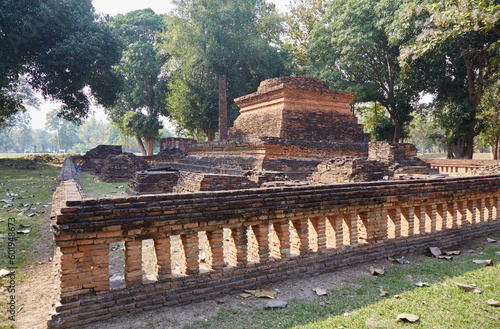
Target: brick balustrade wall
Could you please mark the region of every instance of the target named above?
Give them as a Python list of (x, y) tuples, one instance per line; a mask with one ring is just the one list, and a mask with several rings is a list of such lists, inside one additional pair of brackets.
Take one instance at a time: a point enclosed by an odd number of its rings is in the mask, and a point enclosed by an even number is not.
[(478, 168), (489, 165), (500, 164), (500, 162), (495, 160), (478, 160), (456, 159), (424, 159), (422, 160), (430, 164), (432, 168), (438, 168), (440, 173), (461, 174), (469, 173), (471, 171)]
[[(348, 265), (385, 257), (420, 251), (430, 246), (451, 247), (475, 236), (500, 229), (500, 175), (420, 181), (392, 181), (195, 193), (187, 194), (164, 194), (94, 199), (84, 199), (79, 192), (78, 181), (71, 178), (59, 184), (54, 195), (52, 218), (60, 292), (58, 302), (48, 321), (49, 328), (66, 328), (103, 320), (124, 314), (144, 311), (211, 298), (299, 275), (310, 275), (334, 270)], [(110, 282), (110, 243), (124, 242), (125, 286), (112, 289)], [(153, 239), (155, 280), (144, 282), (141, 256), (142, 241)], [(180, 244), (181, 266), (173, 266), (173, 242)], [(64, 165), (62, 173), (74, 173), (69, 159)]]

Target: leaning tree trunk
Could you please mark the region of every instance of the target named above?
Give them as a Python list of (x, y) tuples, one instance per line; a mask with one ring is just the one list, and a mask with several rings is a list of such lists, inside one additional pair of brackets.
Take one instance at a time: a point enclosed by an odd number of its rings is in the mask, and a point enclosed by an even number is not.
[(498, 160), (499, 158), (500, 148), (499, 150), (500, 138), (496, 138), (492, 145), (491, 146), (491, 155), (493, 160)]
[(393, 143), (399, 143), (401, 139), (401, 134), (403, 130), (403, 126), (404, 124), (403, 122), (395, 121), (394, 122), (394, 132), (392, 140)]
[(476, 134), (475, 133), (474, 129), (470, 129), (467, 131), (467, 135), (465, 137), (465, 141), (464, 154), (466, 159), (471, 159), (473, 158), (474, 148), (474, 138)]
[(141, 138), (139, 136), (135, 136), (137, 141), (137, 143), (142, 155), (145, 156), (147, 155), (147, 153)]
[(153, 152), (154, 146), (154, 145), (156, 141), (155, 139), (151, 140), (146, 140), (147, 156), (153, 156), (154, 154), (154, 150)]

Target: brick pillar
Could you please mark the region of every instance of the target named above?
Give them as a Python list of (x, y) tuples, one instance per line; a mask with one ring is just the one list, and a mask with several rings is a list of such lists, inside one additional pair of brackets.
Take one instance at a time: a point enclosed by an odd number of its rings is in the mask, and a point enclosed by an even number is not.
[(309, 249), (309, 243), (308, 220), (306, 217), (305, 219), (301, 219), (293, 221), (292, 222), (296, 230), (298, 236), (299, 242), (299, 249), (300, 255), (305, 255), (308, 253)]
[(458, 204), (455, 202), (450, 202), (452, 203), (447, 203), (447, 222), (446, 227), (449, 228), (454, 228), (458, 226)]
[(273, 225), (276, 232), (278, 236), (280, 247), (280, 257), (283, 259), (289, 259), (290, 257), (290, 228), (288, 220), (287, 222), (282, 222), (274, 223)]
[(414, 207), (409, 207), (407, 208), (401, 208), (401, 235), (404, 236), (410, 236), (414, 234)]
[(464, 202), (466, 205), (466, 210), (465, 208), (466, 213), (466, 217), (465, 217), (467, 225), (468, 224), (473, 224), (476, 222), (477, 208), (477, 204), (476, 200), (472, 200)]
[(78, 242), (89, 242), (84, 240), (72, 241), (59, 241), (66, 238), (63, 236), (56, 236), (57, 251), (55, 253), (60, 263), (60, 294), (62, 303), (71, 301), (74, 296), (85, 295), (93, 292), (106, 291), (110, 289), (109, 274), (109, 244), (85, 244), (77, 245)]
[(353, 247), (358, 245), (358, 214), (347, 214), (343, 215), (343, 228), (344, 234), (343, 245), (345, 246), (349, 246)]
[(467, 201), (458, 201), (457, 203), (456, 201), (457, 207), (457, 226), (460, 227), (464, 225), (466, 225), (467, 211)]
[(153, 248), (155, 259), (155, 275), (157, 280), (164, 280), (172, 278), (171, 263), (171, 246), (170, 235), (163, 238), (153, 239), (154, 243), (154, 250)]
[(252, 227), (257, 241), (258, 246), (258, 250), (259, 262), (267, 262), (269, 259), (270, 254), (269, 243), (269, 224), (267, 223), (263, 223)]
[(335, 215), (333, 216), (327, 217), (327, 219), (330, 223), (331, 227), (333, 231), (333, 238), (332, 236), (333, 244), (335, 249), (342, 249), (343, 247), (344, 240), (343, 233), (343, 219), (341, 216)]
[(205, 232), (209, 243), (210, 251), (212, 254), (212, 258), (211, 267), (213, 270), (220, 269), (224, 267), (224, 261), (223, 238), (223, 229), (218, 229), (214, 230)]
[(436, 230), (439, 231), (440, 231), (446, 228), (447, 209), (445, 204), (437, 204), (436, 207)]
[(240, 266), (248, 264), (248, 243), (247, 228), (245, 227), (232, 228), (231, 230), (233, 238), (236, 248), (236, 266)]
[(500, 218), (500, 197), (497, 196), (493, 198), (493, 219), (496, 220)]
[(423, 206), (416, 206), (414, 209), (414, 230), (415, 234), (421, 234), (425, 233), (425, 223), (426, 215), (425, 206), (421, 205)]
[(401, 209), (399, 208), (395, 208), (393, 209), (389, 209), (387, 210), (388, 220), (388, 238), (399, 238), (401, 235)]
[(358, 242), (361, 243), (368, 243), (369, 238), (368, 227), (369, 226), (366, 212), (362, 212), (358, 214), (357, 219), (358, 217), (357, 223), (358, 231), (357, 229), (358, 237)]
[(320, 253), (324, 253), (326, 250), (326, 218), (324, 217), (317, 217), (313, 218), (310, 218), (310, 219), (312, 226), (316, 233), (317, 237), (317, 252)]
[(374, 209), (369, 212), (362, 212), (358, 214), (358, 240), (363, 243), (379, 243), (385, 241), (387, 238), (387, 232), (388, 218), (387, 211), (383, 209)]
[(89, 287), (95, 292), (106, 291), (110, 289), (109, 272), (109, 244), (96, 244), (91, 251), (91, 256), (93, 263), (91, 267), (91, 274), (93, 281), (90, 285), (83, 285), (83, 289)]
[(484, 221), (491, 221), (495, 218), (494, 215), (494, 198), (489, 197), (484, 201), (486, 202), (485, 207), (486, 207), (485, 210)]
[(186, 275), (195, 275), (199, 273), (199, 239), (197, 233), (193, 233), (189, 234), (184, 234), (180, 235), (181, 241), (184, 247), (185, 256), (186, 260)]
[(484, 198), (481, 198), (478, 203), (480, 203), (478, 205), (479, 209), (478, 209), (476, 217), (476, 221), (480, 223), (483, 222), (487, 221), (488, 216), (488, 212), (487, 205), (488, 200)]
[(425, 232), (429, 232), (428, 233), (437, 231), (436, 230), (437, 222), (437, 207), (437, 204), (427, 205), (425, 207)]
[(125, 279), (127, 286), (130, 286), (142, 284), (142, 240), (135, 240), (133, 241), (127, 241), (124, 243), (125, 247)]

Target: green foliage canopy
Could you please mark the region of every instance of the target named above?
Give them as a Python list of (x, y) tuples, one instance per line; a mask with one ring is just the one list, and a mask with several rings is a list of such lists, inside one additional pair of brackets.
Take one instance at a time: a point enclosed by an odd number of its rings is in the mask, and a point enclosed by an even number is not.
[(284, 60), (286, 53), (280, 48), (281, 42), (279, 37), (282, 31), (281, 18), (276, 11), (274, 6), (262, 0), (243, 0), (239, 1), (219, 0), (194, 0), (192, 1), (173, 1), (176, 6), (176, 11), (166, 19), (168, 27), (163, 35), (163, 49), (173, 57), (169, 62), (168, 69), (172, 76), (170, 93), (168, 99), (168, 106), (171, 116), (181, 128), (190, 132), (202, 131), (209, 140), (213, 140), (218, 127), (218, 77), (224, 73), (227, 77), (228, 119), (229, 126), (237, 116), (237, 108), (232, 100), (238, 97), (254, 91), (261, 80), (286, 74)]
[(285, 40), (286, 45), (290, 48), (290, 65), (294, 74), (298, 76), (307, 76), (309, 72), (309, 66), (307, 54), (307, 49), (309, 45), (311, 34), (316, 24), (320, 21), (326, 10), (328, 1), (322, 0), (293, 0), (290, 5), (290, 11), (286, 15), (286, 20), (287, 30)]
[[(117, 83), (116, 77), (111, 71), (111, 66), (119, 60), (118, 42), (106, 25), (105, 18), (97, 16), (90, 0), (7, 0), (0, 2), (0, 119), (13, 114), (22, 109), (22, 101), (11, 93), (15, 89), (21, 75), (26, 75), (29, 84), (48, 98), (60, 100), (65, 104), (61, 109), (60, 115), (69, 120), (80, 122), (88, 116), (91, 102), (90, 95), (101, 104), (110, 106), (114, 101)], [(91, 87), (88, 94), (85, 90), (86, 86)]]
[[(399, 41), (409, 33), (415, 35), (402, 51), (401, 64), (407, 69), (411, 66), (415, 76), (414, 84), (423, 90), (436, 95), (437, 107), (442, 110), (437, 116), (447, 133), (449, 156), (464, 158), (472, 158), (475, 137), (480, 133), (482, 127), (478, 123), (478, 108), (487, 85), (491, 83), (491, 79), (500, 68), (500, 3), (492, 0), (459, 0), (445, 1), (417, 0), (407, 6), (400, 19), (395, 21), (393, 38)], [(416, 65), (419, 60), (422, 64)]]
[(409, 85), (407, 77), (403, 73), (398, 60), (400, 53), (398, 44), (389, 43), (390, 25), (394, 17), (398, 12), (401, 2), (392, 0), (377, 1), (373, 0), (334, 0), (329, 5), (327, 11), (320, 24), (316, 25), (311, 37), (311, 42), (308, 52), (311, 62), (311, 73), (327, 82), (335, 89), (354, 91), (358, 93), (356, 102), (362, 102), (373, 101), (382, 104), (388, 112), (395, 129), (391, 139), (395, 142), (399, 141), (405, 125), (411, 120), (412, 104), (419, 96)]
[[(120, 131), (130, 136), (136, 136), (139, 146), (144, 154), (152, 155), (154, 144), (159, 135), (159, 131), (163, 127), (159, 116), (169, 116), (166, 107), (166, 102), (168, 91), (168, 75), (162, 70), (169, 57), (162, 50), (157, 47), (157, 36), (165, 27), (163, 18), (150, 9), (144, 9), (131, 12), (124, 15), (118, 15), (110, 21), (110, 26), (119, 36), (123, 44), (122, 59), (117, 68), (122, 80), (122, 84), (117, 103), (107, 111), (112, 121), (116, 124)], [(142, 140), (144, 138), (147, 148), (146, 152)]]

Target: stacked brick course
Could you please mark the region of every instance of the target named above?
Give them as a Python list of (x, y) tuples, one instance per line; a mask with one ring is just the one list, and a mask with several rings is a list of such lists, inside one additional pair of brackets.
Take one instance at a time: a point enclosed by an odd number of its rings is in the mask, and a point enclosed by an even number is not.
[(127, 181), (133, 178), (136, 172), (139, 171), (150, 169), (149, 163), (143, 159), (131, 153), (124, 153), (117, 155), (111, 155), (106, 158), (103, 163), (102, 168), (99, 175), (100, 179), (105, 182), (120, 182)]
[(248, 177), (240, 175), (224, 175), (204, 173), (184, 172), (180, 172), (181, 178), (178, 183), (173, 189), (174, 193), (196, 192), (201, 191), (217, 191), (241, 189), (257, 188), (260, 185), (250, 180)]
[(188, 157), (181, 162), (185, 163), (198, 164), (211, 167), (238, 168), (244, 170), (266, 170), (288, 172), (302, 172), (302, 180), (309, 175), (323, 159), (341, 156), (354, 156), (367, 157), (370, 134), (365, 134), (362, 127), (350, 110), (350, 105), (356, 94), (354, 93), (330, 90), (327, 84), (316, 78), (304, 77), (283, 77), (264, 81), (255, 93), (234, 100), (240, 108), (240, 115), (229, 132), (230, 141), (224, 142), (200, 143), (187, 146)]
[(83, 171), (90, 171), (98, 174), (101, 170), (105, 160), (109, 156), (122, 154), (122, 146), (118, 145), (100, 145), (88, 151), (85, 155), (81, 156), (77, 156), (73, 157), (73, 162), (74, 160), (76, 166), (80, 167)]
[(177, 170), (168, 170), (159, 170), (141, 171), (135, 172), (134, 176), (129, 182), (129, 187), (128, 192), (131, 194), (141, 194), (164, 193), (168, 193), (172, 192), (174, 187), (178, 182), (180, 175)]
[(327, 183), (338, 183), (357, 182), (381, 180), (394, 174), (389, 168), (391, 163), (387, 161), (380, 161), (357, 157), (339, 157), (333, 159), (325, 160), (318, 165), (318, 171), (312, 174), (309, 178), (310, 182)]
[[(430, 245), (449, 247), (477, 235), (500, 229), (500, 176), (406, 182), (377, 182), (261, 189), (183, 194), (165, 194), (97, 199), (83, 199), (79, 192), (77, 180), (70, 179), (60, 183), (53, 198), (52, 227), (57, 250), (55, 259), (59, 259), (60, 300), (48, 324), (50, 328), (66, 328), (102, 320), (125, 313), (155, 309), (170, 305), (210, 298), (298, 275), (329, 271), (355, 263), (422, 250)], [(109, 243), (125, 242), (125, 288), (109, 289)], [(141, 256), (142, 240), (153, 239), (157, 282), (146, 283), (142, 281)], [(172, 267), (171, 242), (174, 238), (181, 242), (182, 265), (180, 269)], [(199, 256), (202, 248), (209, 256), (202, 272)], [(69, 161), (62, 167), (65, 174), (74, 172)]]
[(456, 159), (425, 159), (424, 161), (429, 164), (433, 168), (438, 169), (440, 173), (444, 173), (452, 175), (486, 175), (499, 172), (500, 161), (496, 160), (478, 160)]

